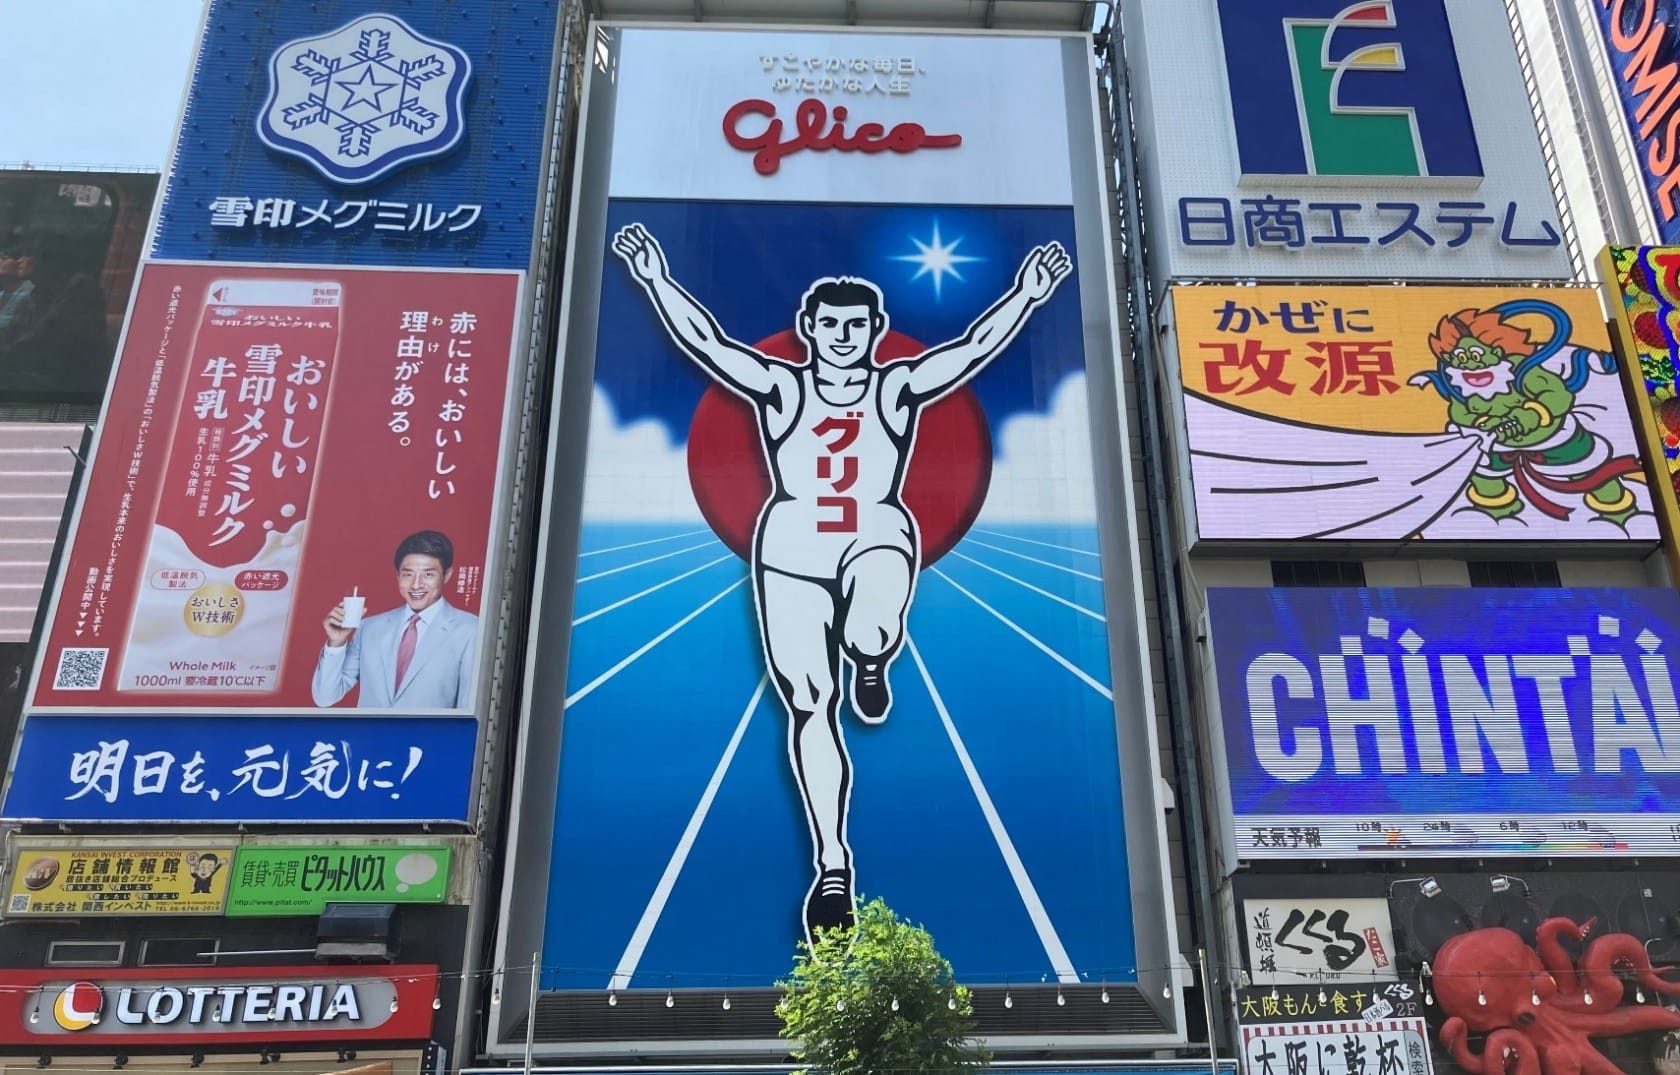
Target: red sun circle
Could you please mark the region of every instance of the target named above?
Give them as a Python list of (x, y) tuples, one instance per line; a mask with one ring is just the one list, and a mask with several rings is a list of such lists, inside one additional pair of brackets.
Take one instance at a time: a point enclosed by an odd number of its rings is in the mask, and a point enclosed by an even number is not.
[[(922, 411), (904, 482), (903, 501), (920, 528), (922, 567), (930, 566), (960, 541), (973, 523), (985, 499), (991, 474), (992, 444), (985, 415), (970, 387), (964, 386)], [(707, 388), (695, 411), (689, 431), (687, 461), (692, 490), (704, 518), (729, 549), (749, 563), (756, 521), (772, 490), (755, 413), (749, 404), (718, 385)], [(791, 328), (759, 342), (755, 348), (766, 356), (801, 365), (806, 347)], [(920, 354), (926, 348), (909, 337), (890, 329), (879, 345), (874, 363), (881, 366)]]

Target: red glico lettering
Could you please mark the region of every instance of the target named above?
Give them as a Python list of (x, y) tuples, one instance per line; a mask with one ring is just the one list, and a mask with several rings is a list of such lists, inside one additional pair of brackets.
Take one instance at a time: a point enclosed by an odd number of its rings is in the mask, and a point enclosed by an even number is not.
[[(900, 123), (888, 130), (878, 123), (864, 123), (851, 133), (846, 132), (847, 107), (835, 106), (831, 126), (828, 107), (819, 99), (803, 100), (796, 109), (793, 133), (784, 140), (784, 124), (771, 101), (749, 98), (734, 105), (725, 113), (722, 124), (724, 136), (733, 148), (754, 153), (754, 169), (764, 176), (777, 173), (782, 159), (801, 150), (877, 153), (889, 150), (899, 154), (926, 148), (949, 148), (962, 144), (960, 134), (929, 134), (922, 125), (912, 122)], [(767, 125), (757, 134), (743, 134), (739, 127), (743, 119), (751, 114), (767, 117)]]

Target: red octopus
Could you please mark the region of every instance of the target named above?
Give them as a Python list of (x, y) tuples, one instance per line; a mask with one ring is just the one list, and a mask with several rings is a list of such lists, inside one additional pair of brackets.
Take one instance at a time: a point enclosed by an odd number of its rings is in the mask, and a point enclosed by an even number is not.
[[(1647, 990), (1666, 995), (1680, 994), (1680, 983), (1664, 980), (1652, 966), (1641, 940), (1629, 934), (1605, 934), (1588, 943), (1577, 967), (1560, 942), (1564, 935), (1584, 939), (1593, 925), (1556, 916), (1540, 924), (1533, 950), (1509, 928), (1484, 928), (1451, 938), (1440, 948), (1434, 963), (1433, 989), (1447, 1018), (1439, 1030), (1439, 1039), (1462, 1068), (1473, 1075), (1622, 1075), (1622, 1071), (1587, 1040), (1680, 1028), (1680, 1014), (1659, 1006), (1621, 1006), (1625, 986), (1617, 970), (1628, 970)], [(1480, 1055), (1470, 1050), (1467, 1037), (1471, 1031), (1485, 1034), (1485, 1045)]]

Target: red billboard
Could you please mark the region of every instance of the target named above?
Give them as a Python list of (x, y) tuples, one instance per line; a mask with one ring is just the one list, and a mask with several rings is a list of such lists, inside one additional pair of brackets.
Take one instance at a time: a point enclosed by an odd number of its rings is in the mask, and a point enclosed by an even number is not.
[(429, 711), (470, 709), (481, 634), (478, 618), (486, 569), (520, 287), (518, 273), (148, 263), (143, 274), (47, 639), (33, 707), (251, 709), (342, 706)]
[(114, 969), (91, 971), (85, 975), (59, 970), (13, 970), (0, 975), (0, 1045), (36, 1047), (254, 1043), (361, 1040), (422, 1041), (431, 1035), (439, 977), (436, 965), (391, 965), (365, 969), (350, 967), (229, 967)]

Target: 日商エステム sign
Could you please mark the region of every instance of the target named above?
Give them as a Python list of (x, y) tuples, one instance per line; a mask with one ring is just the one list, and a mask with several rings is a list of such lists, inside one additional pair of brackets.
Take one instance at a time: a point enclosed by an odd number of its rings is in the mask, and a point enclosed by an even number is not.
[(1219, 0), (1219, 21), (1243, 176), (1482, 177), (1483, 167), (1460, 68), (1460, 59), (1444, 0), (1291, 0), (1287, 1)]
[(1196, 278), (1565, 279), (1573, 275), (1509, 24), (1501, 5), (1474, 0), (1216, 0), (1176, 3), (1124, 0), (1148, 224), (1155, 238), (1153, 271), (1159, 280)]

